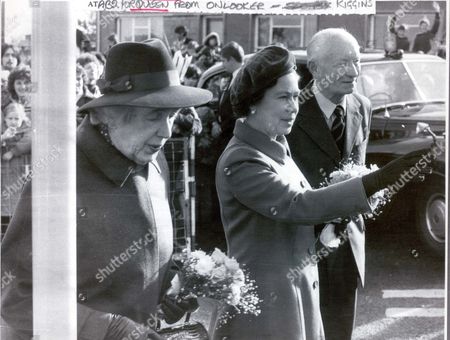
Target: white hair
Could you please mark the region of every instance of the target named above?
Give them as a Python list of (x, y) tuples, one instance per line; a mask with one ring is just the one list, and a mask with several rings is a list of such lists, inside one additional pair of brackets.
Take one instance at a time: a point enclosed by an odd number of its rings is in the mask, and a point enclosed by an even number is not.
[(355, 37), (343, 28), (327, 28), (320, 31), (314, 34), (307, 46), (307, 60), (308, 64), (312, 61), (317, 62), (320, 58), (329, 54), (333, 53), (330, 42), (336, 41), (336, 40), (349, 42), (349, 43), (353, 44), (356, 50), (359, 51), (360, 47), (358, 42)]
[(122, 124), (130, 122), (134, 118), (136, 111), (136, 107), (128, 106), (107, 106), (103, 107), (98, 107), (90, 111), (90, 115), (91, 123), (95, 125), (102, 123), (106, 125), (111, 128), (115, 127), (118, 124)]

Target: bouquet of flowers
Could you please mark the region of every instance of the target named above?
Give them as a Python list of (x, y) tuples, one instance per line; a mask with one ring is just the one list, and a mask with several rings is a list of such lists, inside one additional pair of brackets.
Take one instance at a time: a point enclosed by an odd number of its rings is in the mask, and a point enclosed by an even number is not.
[[(324, 185), (330, 185), (338, 183), (347, 180), (351, 178), (360, 177), (375, 171), (379, 169), (377, 165), (372, 164), (368, 167), (350, 162), (342, 165), (340, 169), (332, 172), (329, 176)], [(381, 213), (381, 209), (388, 201), (388, 189), (382, 189), (374, 194), (367, 199), (372, 210), (372, 213), (367, 213), (362, 216), (365, 218), (372, 218), (377, 215)]]
[[(342, 164), (340, 169), (332, 172), (322, 185), (326, 186), (338, 183), (353, 178), (362, 176), (372, 172), (378, 170), (378, 166), (374, 165), (368, 167), (351, 162), (347, 162), (349, 163)], [(336, 219), (326, 224), (323, 230), (320, 238), (322, 243), (331, 248), (338, 248), (344, 241), (345, 243), (342, 233), (347, 229), (347, 225), (350, 221), (352, 217), (345, 217)], [(382, 189), (368, 198), (368, 201), (372, 211), (363, 215), (363, 218), (371, 218), (381, 213), (381, 207), (385, 205), (389, 200), (388, 189)]]
[[(199, 250), (191, 252), (184, 251), (180, 256), (181, 268), (179, 274), (179, 280), (172, 281), (172, 287), (175, 291), (179, 291), (178, 298), (191, 297), (203, 297), (215, 299), (219, 302), (219, 311), (224, 311), (224, 309), (231, 306), (237, 312), (233, 314), (249, 314), (260, 315), (259, 303), (261, 302), (256, 291), (256, 286), (254, 281), (250, 279), (248, 274), (243, 270), (235, 259), (227, 257), (223, 252), (216, 248), (210, 256), (203, 251)], [(232, 318), (232, 314), (225, 312), (220, 314), (219, 324), (222, 325)]]

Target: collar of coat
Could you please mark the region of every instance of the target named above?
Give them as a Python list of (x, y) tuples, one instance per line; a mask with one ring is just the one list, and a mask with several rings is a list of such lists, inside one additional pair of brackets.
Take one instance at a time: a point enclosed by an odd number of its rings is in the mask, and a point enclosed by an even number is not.
[(77, 129), (77, 146), (93, 164), (98, 169), (102, 171), (104, 175), (116, 184), (121, 187), (123, 186), (132, 173), (142, 171), (147, 166), (141, 166), (128, 159), (113, 146), (106, 141), (92, 124), (90, 122), (88, 114)]
[(281, 164), (284, 164), (287, 157), (290, 153), (289, 147), (286, 140), (285, 136), (278, 136), (276, 140), (272, 140), (269, 136), (253, 128), (248, 124), (246, 123), (245, 118), (241, 118), (236, 121), (234, 132), (234, 136), (240, 140), (248, 144), (262, 152)]

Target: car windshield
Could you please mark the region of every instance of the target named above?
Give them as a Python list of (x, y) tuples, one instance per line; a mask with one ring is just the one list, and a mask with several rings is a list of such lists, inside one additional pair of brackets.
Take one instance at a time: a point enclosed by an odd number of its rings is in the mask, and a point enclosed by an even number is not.
[(418, 102), (444, 100), (445, 96), (445, 78), (445, 61), (393, 61), (391, 62), (384, 62), (362, 65), (361, 74), (358, 81), (358, 91), (368, 97), (371, 101), (374, 108), (391, 104), (391, 103), (412, 102)]

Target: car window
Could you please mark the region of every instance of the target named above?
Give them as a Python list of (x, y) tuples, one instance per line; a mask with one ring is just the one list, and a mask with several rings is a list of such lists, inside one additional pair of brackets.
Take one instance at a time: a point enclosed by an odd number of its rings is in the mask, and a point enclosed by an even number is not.
[(361, 70), (361, 74), (358, 80), (357, 87), (358, 91), (370, 99), (374, 107), (387, 105), (391, 103), (395, 103), (409, 101), (419, 101), (423, 100), (408, 72), (402, 62), (386, 62), (362, 65)]
[(446, 89), (443, 85), (446, 81), (446, 76), (445, 61), (434, 61), (430, 62), (418, 61), (408, 61), (406, 64), (415, 80), (417, 85), (420, 89), (425, 98), (423, 100), (444, 100), (446, 96)]

